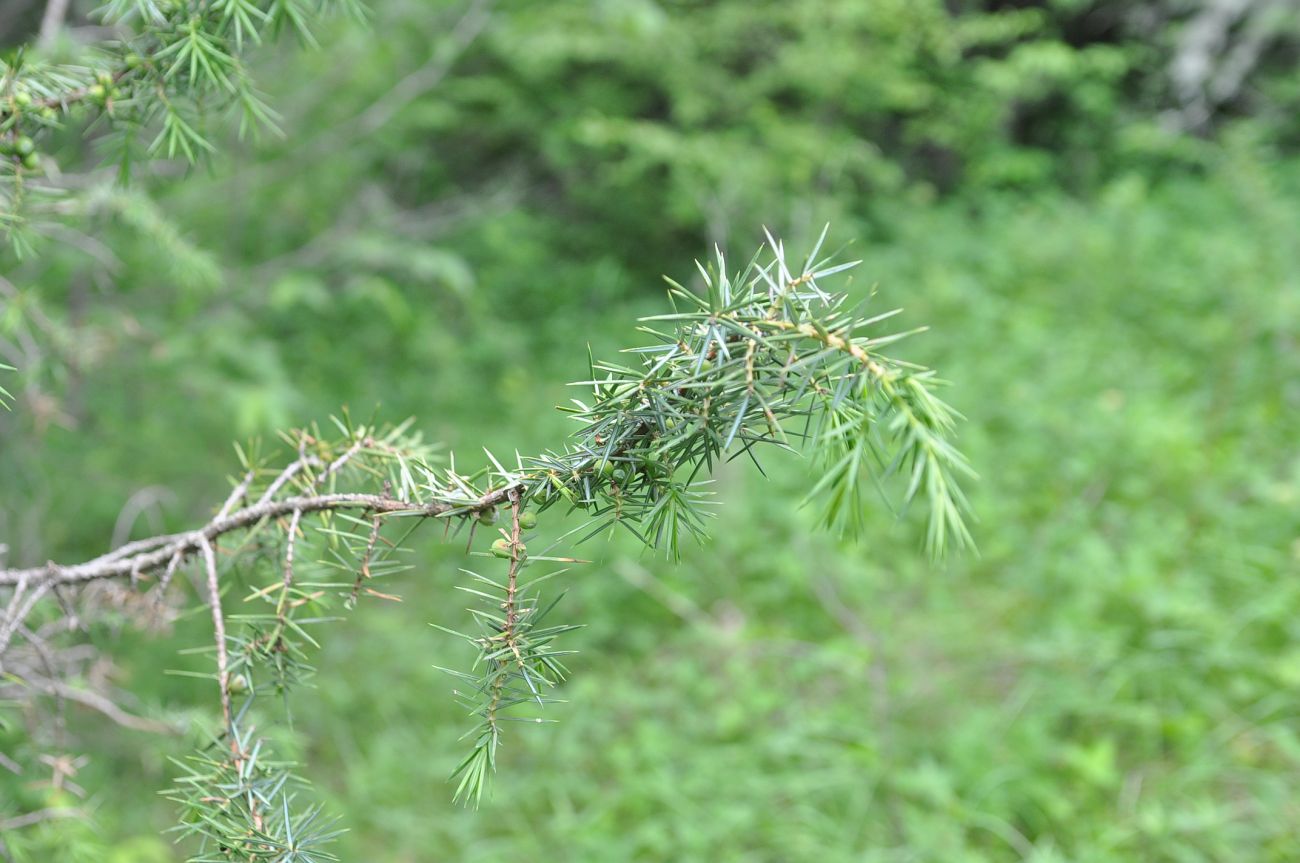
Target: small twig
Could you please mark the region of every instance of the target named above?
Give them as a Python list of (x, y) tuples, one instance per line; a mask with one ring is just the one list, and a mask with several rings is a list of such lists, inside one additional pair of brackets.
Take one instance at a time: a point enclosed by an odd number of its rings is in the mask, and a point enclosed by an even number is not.
[(370, 565), (379, 536), (383, 518), (377, 515), (373, 518), (371, 529), (364, 554), (362, 558), (352, 590), (350, 600), (352, 605), (356, 604), (362, 583), (371, 577)]
[(32, 647), (39, 657), (47, 675), (52, 678), (56, 675), (55, 664), (55, 658), (44, 638), (30, 628), (25, 623), (19, 626), (19, 630), (28, 644)]
[(86, 628), (81, 620), (76, 608), (61, 586), (56, 585), (51, 589), (66, 621), (68, 631)]
[(19, 606), (19, 601), (23, 594), (23, 590), (26, 586), (25, 580), (16, 591), (6, 612), (4, 620), (0, 622), (0, 658), (3, 656), (15, 631), (26, 619), (36, 604), (52, 586), (49, 582), (39, 583), (26, 598), (26, 602)]
[(465, 51), (478, 37), (490, 20), (490, 2), (486, 0), (473, 0), (450, 31), (448, 40), (436, 45), (432, 54), (426, 62), (403, 78), (386, 93), (374, 100), (366, 110), (353, 118), (341, 128), (307, 142), (304, 148), (309, 158), (324, 155), (337, 149), (339, 145), (359, 137), (373, 134), (401, 112), (410, 103), (435, 87), (442, 81)]
[(128, 713), (106, 696), (93, 691), (72, 686), (55, 680), (33, 681), (29, 679), (28, 684), (40, 690), (83, 705), (99, 712), (114, 722), (124, 727), (145, 732), (173, 734), (178, 733), (178, 729), (173, 725)]
[(5, 611), (4, 619), (0, 621), (0, 633), (3, 633), (12, 620), (15, 627), (18, 622), (16, 617), (19, 604), (25, 595), (30, 577), (25, 575), (17, 580), (15, 590)]
[(366, 437), (357, 440), (350, 448), (328, 465), (316, 480), (317, 487), (348, 463), (362, 448), (373, 444), (372, 438)]
[(188, 555), (200, 550), (203, 542), (212, 542), (224, 534), (252, 527), (267, 519), (279, 518), (300, 510), (305, 514), (332, 510), (365, 509), (384, 515), (404, 514), (423, 518), (436, 517), (455, 510), (474, 513), (493, 508), (505, 502), (511, 492), (520, 488), (520, 482), (513, 482), (487, 492), (467, 504), (455, 504), (437, 501), (423, 504), (400, 500), (381, 494), (343, 493), (298, 496), (251, 505), (235, 511), (224, 518), (214, 519), (200, 529), (143, 542), (147, 550), (133, 556), (97, 558), (86, 563), (0, 570), (0, 587), (16, 585), (25, 580), (35, 583), (73, 584), (96, 580), (129, 577), (133, 571), (143, 575), (167, 564), (177, 555)]
[(253, 480), (255, 475), (255, 471), (249, 470), (241, 482), (235, 488), (220, 509), (216, 517), (218, 519), (226, 517), (234, 505), (246, 495), (247, 491)]
[(521, 528), (519, 520), (520, 510), (520, 496), (517, 490), (513, 490), (509, 497), (511, 508), (511, 524), (510, 546), (511, 554), (508, 575), (506, 607), (506, 626), (507, 638), (517, 655), (518, 651), (513, 642), (515, 626), (518, 618), (516, 599), (518, 573), (521, 562)]
[[(114, 525), (111, 543), (112, 547), (120, 547), (128, 538), (135, 523), (141, 515), (151, 516), (149, 520), (152, 530), (158, 530), (157, 511), (161, 509), (163, 501), (172, 497), (170, 490), (160, 486), (146, 486), (133, 494), (122, 508)], [(150, 510), (155, 506), (158, 510)]]
[(293, 511), (287, 533), (285, 558), (283, 572), (283, 585), (287, 599), (287, 594), (293, 583), (293, 566), (296, 541), (299, 531), (299, 527), (302, 510)]
[(184, 556), (183, 551), (178, 550), (170, 559), (156, 589), (157, 602), (161, 603), (164, 599), (168, 588), (176, 570)]
[(63, 818), (80, 817), (84, 815), (83, 810), (75, 808), (46, 808), (6, 819), (0, 821), (0, 832), (19, 829), (49, 820)]
[(267, 488), (258, 501), (258, 505), (263, 505), (271, 501), (284, 485), (301, 470), (308, 466), (321, 464), (314, 456), (305, 455), (305, 439), (300, 441), (299, 450), (300, 458), (286, 466), (271, 484)]
[(207, 575), (207, 584), (217, 652), (218, 680), (221, 692), (221, 701), (224, 724), (230, 735), (230, 744), (232, 748), (238, 745), (234, 731), (229, 685), (228, 659), (224, 616), (222, 612), (215, 556), (212, 546), (206, 537), (202, 537), (200, 547), (203, 554)]
[(174, 542), (184, 534), (168, 534), (150, 537), (124, 544), (107, 553), (93, 559), (88, 563), (103, 563), (121, 559), (127, 557)]
[(53, 43), (64, 23), (69, 3), (69, 0), (49, 0), (43, 15), (38, 36), (38, 44), (46, 48)]

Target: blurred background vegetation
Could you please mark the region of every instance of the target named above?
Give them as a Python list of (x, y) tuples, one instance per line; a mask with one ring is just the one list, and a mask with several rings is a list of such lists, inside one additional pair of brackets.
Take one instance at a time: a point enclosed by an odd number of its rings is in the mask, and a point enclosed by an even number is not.
[[(855, 290), (933, 330), (907, 349), (953, 382), (949, 398), (968, 418), (960, 440), (983, 478), (972, 490), (980, 552), (935, 565), (922, 556), (919, 519), (880, 511), (856, 542), (818, 533), (798, 502), (809, 483), (798, 459), (772, 460), (767, 481), (738, 463), (721, 474), (715, 538), (674, 566), (618, 542), (585, 545), (595, 563), (572, 573), (565, 619), (584, 622), (559, 724), (511, 736), (493, 799), (476, 813), (453, 806), (447, 782), (465, 722), (435, 664), (464, 660), (457, 643), (426, 624), (458, 622), (457, 547), (421, 545), (418, 570), (390, 586), (405, 602), (368, 608), (327, 633), (320, 686), (300, 699), (293, 737), (331, 809), (346, 816), (346, 861), (1285, 861), (1300, 852), (1300, 165), (1300, 16), (1291, 2), (1047, 0), (554, 0), (548, 3), (377, 2), (372, 27), (321, 33), (319, 50), (265, 49), (258, 79), (284, 117), (285, 139), (227, 145), (201, 170), (157, 162), (120, 188), (81, 129), (68, 129), (51, 154), (92, 205), (47, 230), (37, 258), (0, 257), (0, 343), (18, 404), (0, 419), (0, 537), (15, 565), (93, 556), (117, 536), (190, 526), (223, 497), (235, 439), (264, 438), (339, 410), (407, 417), (464, 453), (552, 446), (568, 429), (554, 409), (587, 360), (635, 341), (634, 317), (663, 309), (662, 272), (685, 281), (714, 242), (747, 256), (767, 224), (801, 250), (826, 223), (863, 263)], [(73, 716), (91, 820), (51, 823), (4, 837), (17, 860), (169, 861), (167, 805), (155, 797), (188, 745)], [(155, 716), (208, 708), (205, 686), (162, 673), (205, 636), (201, 618), (159, 635), (104, 621), (91, 634), (122, 660), (112, 674)], [(15, 0), (0, 7), (0, 41), (31, 40), (45, 4)], [(73, 3), (58, 52), (96, 33), (89, 3)], [(58, 795), (29, 776), (3, 799), (37, 807)]]

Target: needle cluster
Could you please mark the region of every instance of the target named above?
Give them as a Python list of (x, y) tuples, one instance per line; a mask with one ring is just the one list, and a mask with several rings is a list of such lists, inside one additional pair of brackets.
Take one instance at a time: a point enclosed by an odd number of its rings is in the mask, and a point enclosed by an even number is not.
[[(312, 32), (325, 16), (339, 14), (359, 20), (366, 14), (362, 0), (108, 0), (97, 13), (116, 38), (87, 49), (75, 62), (54, 62), (23, 52), (0, 62), (0, 233), (8, 233), (20, 252), (27, 249), (25, 203), (31, 180), (40, 180), (50, 169), (40, 152), (52, 133), (76, 117), (85, 117), (104, 134), (113, 161), (125, 176), (141, 157), (180, 158), (192, 163), (215, 150), (212, 125), (233, 114), (241, 136), (266, 132), (278, 134), (277, 116), (259, 92), (244, 62), (249, 49), (283, 33), (292, 33), (306, 44), (315, 44)], [(37, 182), (30, 191), (54, 194)]]

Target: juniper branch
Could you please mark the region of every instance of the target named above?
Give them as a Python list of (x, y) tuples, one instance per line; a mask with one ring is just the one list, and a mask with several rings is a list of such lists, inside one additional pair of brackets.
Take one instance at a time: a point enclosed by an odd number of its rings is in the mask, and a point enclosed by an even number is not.
[[(545, 623), (556, 601), (542, 602), (539, 587), (557, 571), (531, 577), (534, 567), (573, 559), (527, 553), (538, 514), (564, 505), (587, 516), (586, 538), (620, 528), (676, 556), (683, 538), (706, 536), (707, 476), (723, 461), (744, 457), (758, 463), (759, 449), (809, 450), (820, 465), (810, 498), (821, 502), (828, 523), (854, 529), (865, 517), (865, 496), (897, 474), (904, 502), (920, 498), (929, 502), (928, 545), (933, 554), (970, 541), (959, 480), (971, 470), (952, 442), (957, 414), (934, 394), (939, 382), (930, 371), (882, 352), (908, 333), (874, 333), (894, 312), (867, 316), (820, 283), (853, 267), (817, 258), (825, 233), (802, 267), (792, 272), (781, 244), (773, 240), (738, 273), (730, 274), (720, 251), (713, 269), (701, 267), (702, 293), (670, 281), (674, 312), (643, 319), (642, 330), (654, 343), (630, 350), (640, 363), (591, 362), (590, 403), (575, 398), (568, 411), (579, 426), (567, 446), (504, 464), (488, 452), (488, 463), (469, 473), (435, 459), (433, 450), (402, 426), (389, 429), (337, 420), (342, 436), (330, 441), (315, 428), (288, 436), (295, 457), (277, 470), (241, 453), (243, 471), (212, 518), (194, 530), (137, 540), (84, 563), (0, 569), (0, 587), (12, 590), (0, 627), (0, 654), (46, 596), (129, 579), (131, 584), (157, 578), (160, 591), (185, 561), (200, 557), (213, 626), (214, 679), (220, 688), (221, 729), (168, 794), (196, 818), (185, 822), (204, 846), (260, 859), (301, 830), (323, 842), (331, 835), (312, 806), (293, 816), (291, 801), (300, 786), (289, 766), (268, 760), (248, 716), (263, 689), (284, 693), (313, 672), (307, 659), (317, 643), (310, 633), (332, 602), (355, 607), (366, 580), (400, 571), (401, 542), (383, 536), (387, 525), (404, 519), (413, 527), (434, 519), (459, 527), (493, 523), (504, 507), (511, 520), (487, 555), (508, 560), (503, 580), (468, 571), (476, 632), (449, 631), (471, 645), (478, 655), (472, 671), (450, 671), (462, 686), (457, 692), (475, 720), (470, 751), (455, 772), (458, 799), (477, 803), (493, 773), (507, 720), (543, 721), (536, 713), (568, 673), (555, 640), (575, 627)], [(267, 612), (227, 616), (222, 606), (220, 557), (233, 563), (242, 557), (265, 566), (266, 581), (246, 598), (268, 602)]]
[(71, 565), (48, 564), (34, 567), (0, 569), (0, 587), (29, 583), (34, 585), (75, 584), (96, 580), (129, 577), (133, 572), (142, 576), (168, 564), (175, 555), (183, 560), (200, 552), (205, 542), (210, 543), (227, 534), (251, 528), (266, 521), (299, 512), (314, 513), (336, 510), (367, 510), (386, 515), (412, 515), (422, 517), (436, 517), (452, 511), (473, 512), (492, 508), (506, 501), (508, 490), (503, 488), (485, 495), (473, 505), (456, 507), (438, 502), (417, 505), (380, 494), (344, 493), (295, 496), (246, 507), (191, 531), (149, 538), (132, 544), (147, 549), (137, 553), (118, 556), (111, 553), (102, 558)]

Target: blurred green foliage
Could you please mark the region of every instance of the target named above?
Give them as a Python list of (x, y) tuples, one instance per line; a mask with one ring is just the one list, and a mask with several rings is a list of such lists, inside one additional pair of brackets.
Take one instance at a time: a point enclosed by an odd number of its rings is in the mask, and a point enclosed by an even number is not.
[[(715, 540), (670, 566), (616, 542), (588, 544), (565, 604), (581, 630), (559, 725), (515, 734), (501, 755), (508, 774), (478, 813), (452, 807), (447, 784), (464, 719), (433, 665), (464, 661), (454, 640), (425, 625), (461, 620), (452, 592), (461, 550), (430, 540), (397, 605), (371, 606), (328, 634), (320, 690), (302, 696), (295, 732), (321, 792), (351, 828), (340, 849), (347, 860), (1141, 861), (1294, 860), (1300, 700), (1300, 342), (1300, 164), (1293, 159), (1295, 89), (1285, 43), (1270, 55), (1251, 95), (1206, 138), (1171, 132), (1163, 121), (1169, 40), (1093, 25), (1126, 3), (945, 4), (934, 2), (502, 3), (482, 22), (462, 7), (411, 1), (382, 4), (370, 34), (340, 30), (317, 55), (266, 56), (260, 78), (285, 119), (285, 141), (228, 146), (209, 172), (140, 178), (131, 189), (99, 192), (87, 216), (53, 232), (38, 259), (3, 264), (16, 293), (0, 305), (0, 337), (39, 344), (14, 379), (15, 412), (0, 418), (0, 535), (15, 562), (101, 552), (126, 499), (151, 484), (174, 492), (157, 517), (170, 529), (192, 524), (222, 493), (232, 439), (376, 404), (462, 449), (538, 450), (568, 431), (552, 409), (585, 372), (585, 344), (606, 355), (629, 338), (634, 316), (661, 310), (660, 272), (684, 279), (711, 242), (751, 247), (762, 224), (811, 241), (826, 219), (864, 261), (856, 290), (934, 329), (907, 349), (955, 383), (949, 397), (968, 418), (961, 441), (983, 479), (972, 491), (980, 553), (934, 567), (921, 556), (917, 523), (880, 514), (854, 544), (815, 532), (815, 512), (797, 511), (807, 466), (775, 458), (768, 482), (741, 469), (722, 474)], [(17, 860), (163, 861), (167, 806), (153, 799), (187, 742), (156, 740), (75, 715), (95, 817), (4, 836)], [(197, 686), (161, 672), (185, 662), (174, 651), (207, 639), (201, 617), (163, 639), (104, 626), (91, 634), (123, 658), (123, 683), (149, 705), (178, 712), (204, 702)], [(72, 129), (54, 151), (68, 165), (85, 158)], [(49, 805), (36, 783), (15, 792), (25, 805)]]

